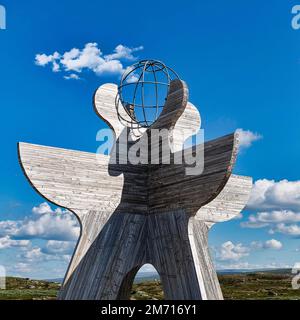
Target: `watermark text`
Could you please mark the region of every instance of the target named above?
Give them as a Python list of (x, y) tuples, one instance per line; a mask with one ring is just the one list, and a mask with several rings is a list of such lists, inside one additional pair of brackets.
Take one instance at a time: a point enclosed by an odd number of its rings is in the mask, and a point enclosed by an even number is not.
[(294, 30), (296, 30), (300, 29), (300, 5), (297, 5), (293, 6), (291, 13), (294, 15), (291, 21), (291, 25)]
[(4, 6), (2, 5), (0, 5), (0, 30), (5, 30), (6, 28), (6, 10)]

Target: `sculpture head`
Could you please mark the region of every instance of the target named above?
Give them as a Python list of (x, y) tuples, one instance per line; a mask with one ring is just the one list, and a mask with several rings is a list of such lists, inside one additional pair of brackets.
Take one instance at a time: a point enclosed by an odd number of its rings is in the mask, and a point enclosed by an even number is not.
[(149, 128), (158, 118), (165, 104), (171, 81), (179, 78), (176, 72), (167, 66), (162, 62), (154, 60), (143, 60), (127, 68), (122, 77), (118, 89), (118, 100), (116, 100), (116, 105), (120, 119), (127, 122), (129, 118), (125, 119), (122, 114), (118, 109), (120, 105), (126, 112), (129, 117), (130, 126)]

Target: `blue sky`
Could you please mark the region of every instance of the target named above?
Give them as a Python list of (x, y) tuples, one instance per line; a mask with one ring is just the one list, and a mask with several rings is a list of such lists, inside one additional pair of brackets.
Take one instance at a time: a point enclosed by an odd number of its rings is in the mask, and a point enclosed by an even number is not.
[[(43, 227), (43, 223), (56, 216), (54, 206), (41, 205), (44, 201), (30, 186), (21, 171), (17, 158), (16, 143), (21, 141), (93, 152), (97, 150), (96, 132), (105, 126), (92, 110), (92, 95), (102, 83), (119, 81), (120, 71), (94, 72), (91, 67), (66, 72), (62, 63), (59, 72), (53, 72), (51, 62), (44, 66), (36, 65), (36, 54), (52, 55), (56, 52), (63, 54), (74, 48), (81, 50), (89, 43), (95, 43), (104, 55), (112, 54), (118, 45), (140, 49), (131, 53), (137, 59), (153, 58), (161, 60), (175, 69), (182, 79), (189, 85), (191, 102), (199, 108), (207, 140), (242, 128), (262, 137), (255, 142), (250, 134), (250, 145), (241, 152), (234, 173), (252, 176), (257, 183), (250, 203), (242, 218), (214, 226), (210, 235), (210, 242), (218, 268), (241, 267), (291, 266), (300, 259), (300, 226), (300, 183), (299, 164), (300, 156), (299, 139), (300, 31), (291, 28), (291, 9), (298, 1), (252, 1), (248, 3), (240, 1), (171, 1), (153, 1), (148, 5), (135, 1), (84, 1), (30, 1), (0, 0), (7, 10), (7, 30), (0, 30), (0, 102), (1, 106), (0, 209), (0, 263), (7, 267), (8, 273), (41, 278), (63, 277), (78, 229), (66, 212), (59, 216), (63, 221), (52, 221), (55, 230), (55, 223), (64, 223), (70, 232), (68, 237), (62, 238), (59, 232), (48, 233), (26, 232), (26, 226)], [(135, 61), (124, 54), (118, 61), (125, 67)], [(81, 79), (64, 79), (74, 73)]]

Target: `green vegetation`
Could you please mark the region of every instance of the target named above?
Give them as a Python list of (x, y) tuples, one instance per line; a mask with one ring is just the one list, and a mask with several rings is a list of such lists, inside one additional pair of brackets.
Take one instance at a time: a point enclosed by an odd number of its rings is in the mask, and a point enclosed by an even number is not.
[[(245, 300), (256, 299), (271, 300), (275, 299), (280, 300), (287, 299), (300, 300), (300, 290), (293, 290), (291, 286), (292, 275), (290, 270), (277, 270), (275, 271), (270, 271), (219, 275), (219, 278), (225, 299), (232, 300), (240, 299)], [(59, 283), (37, 280), (9, 277), (7, 280), (7, 290), (0, 290), (0, 300), (51, 300), (56, 299), (57, 293), (60, 287)], [(154, 279), (143, 279), (133, 285), (131, 300), (159, 300), (163, 299), (163, 290), (159, 280)]]
[(163, 298), (163, 290), (161, 284), (159, 280), (153, 280), (149, 281), (150, 280), (134, 284), (132, 289), (131, 296), (131, 300), (162, 300)]
[(224, 298), (228, 300), (268, 300), (300, 300), (300, 290), (293, 290), (291, 284), (292, 276), (291, 272), (287, 273), (275, 272), (256, 272), (254, 273), (240, 274), (220, 275), (219, 278)]
[[(266, 271), (246, 273), (218, 275), (225, 301), (226, 300), (300, 300), (300, 290), (292, 290), (291, 281), (293, 276), (290, 269), (283, 269), (285, 270)], [(163, 291), (159, 281), (148, 281), (139, 283), (133, 285), (132, 294), (131, 298), (135, 300), (154, 299), (163, 300)]]
[(56, 299), (57, 293), (60, 287), (59, 283), (37, 280), (31, 280), (27, 278), (22, 278), (8, 277), (6, 280), (6, 290), (0, 290), (0, 299), (3, 300), (51, 300)]

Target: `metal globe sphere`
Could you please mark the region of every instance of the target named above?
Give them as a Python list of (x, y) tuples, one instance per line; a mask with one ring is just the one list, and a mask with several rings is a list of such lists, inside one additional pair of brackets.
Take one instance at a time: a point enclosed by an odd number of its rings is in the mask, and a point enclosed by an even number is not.
[(130, 122), (120, 115), (117, 105), (118, 113), (122, 120), (124, 120), (135, 126), (148, 128), (157, 120), (165, 104), (170, 84), (171, 81), (179, 78), (176, 72), (167, 66), (162, 62), (155, 60), (142, 60), (127, 68), (122, 76), (118, 89), (118, 97), (119, 101), (115, 103), (118, 105), (120, 100), (120, 102), (130, 119)]

